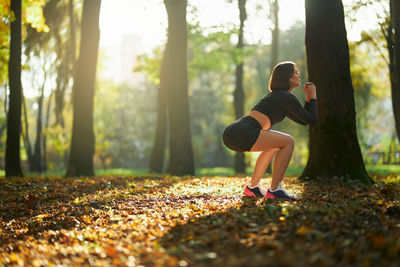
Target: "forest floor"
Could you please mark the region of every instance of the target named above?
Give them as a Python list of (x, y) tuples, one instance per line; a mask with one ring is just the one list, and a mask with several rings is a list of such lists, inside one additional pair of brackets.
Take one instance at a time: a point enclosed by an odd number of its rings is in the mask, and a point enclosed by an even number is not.
[[(99, 176), (92, 178), (72, 178), (50, 177), (16, 179), (10, 180), (0, 179), (0, 265), (19, 266), (27, 265), (38, 266), (60, 265), (67, 266), (226, 266), (400, 266), (400, 177), (395, 175), (388, 177), (375, 177), (377, 184), (365, 185), (336, 178), (325, 180), (302, 181), (291, 177), (285, 179), (286, 188), (300, 197), (295, 201), (278, 201), (241, 197), (247, 178), (233, 177), (109, 176)], [(268, 184), (271, 179), (264, 179), (263, 183)]]

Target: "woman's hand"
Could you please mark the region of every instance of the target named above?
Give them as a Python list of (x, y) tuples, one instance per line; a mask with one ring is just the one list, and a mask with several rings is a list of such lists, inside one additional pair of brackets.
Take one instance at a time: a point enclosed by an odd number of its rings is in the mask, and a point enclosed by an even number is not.
[(316, 99), (316, 86), (311, 82), (306, 82), (303, 86), (303, 90), (306, 96), (306, 101), (309, 102), (311, 98), (312, 99)]

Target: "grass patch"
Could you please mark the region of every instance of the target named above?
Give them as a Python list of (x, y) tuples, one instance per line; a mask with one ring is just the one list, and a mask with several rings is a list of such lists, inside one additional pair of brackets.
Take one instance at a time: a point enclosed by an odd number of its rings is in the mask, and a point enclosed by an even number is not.
[(400, 175), (400, 165), (366, 165), (366, 168), (369, 174), (370, 173), (372, 176), (373, 174), (380, 175), (385, 175), (385, 176), (393, 174), (398, 175)]
[[(129, 175), (133, 176), (138, 175), (156, 175), (151, 173), (150, 173), (148, 169), (134, 169), (114, 168), (112, 169), (96, 169), (95, 174), (100, 176), (105, 175), (120, 175), (125, 176)], [(380, 175), (378, 176), (400, 175), (400, 165), (366, 165), (366, 169), (371, 176)], [(215, 167), (213, 168), (201, 168), (196, 170), (196, 176), (235, 176), (234, 168), (224, 167)], [(286, 172), (286, 176), (300, 176), (304, 168), (303, 166), (295, 166), (289, 165), (289, 166)], [(66, 171), (62, 170), (63, 171), (56, 171), (46, 172), (41, 175), (40, 176), (64, 176)], [(253, 171), (253, 167), (248, 167), (245, 174), (241, 176), (251, 176)], [(0, 169), (0, 178), (5, 178), (5, 171)], [(39, 176), (39, 174), (35, 173), (31, 173), (29, 172), (24, 175), (27, 176)], [(270, 174), (265, 175), (270, 178), (271, 174)]]

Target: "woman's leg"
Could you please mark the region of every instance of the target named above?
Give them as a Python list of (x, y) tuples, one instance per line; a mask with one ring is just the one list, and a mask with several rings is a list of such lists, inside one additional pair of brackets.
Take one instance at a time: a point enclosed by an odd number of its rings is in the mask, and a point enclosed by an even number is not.
[(290, 135), (276, 131), (270, 130), (266, 131), (262, 129), (258, 138), (250, 151), (268, 151), (278, 149), (274, 163), (274, 167), (271, 186), (272, 191), (276, 189), (278, 185), (282, 180), (291, 158), (294, 147), (294, 139)]
[(256, 162), (255, 167), (249, 186), (252, 187), (256, 186), (260, 181), (266, 169), (272, 160), (273, 157), (277, 151), (278, 150), (273, 149), (269, 149), (271, 150), (264, 151), (260, 153)]

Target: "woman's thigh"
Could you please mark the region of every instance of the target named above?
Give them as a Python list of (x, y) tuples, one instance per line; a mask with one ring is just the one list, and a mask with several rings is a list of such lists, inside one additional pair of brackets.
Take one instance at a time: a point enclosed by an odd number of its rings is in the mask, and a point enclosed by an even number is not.
[(259, 135), (255, 143), (251, 149), (250, 151), (264, 151), (274, 149), (278, 150), (284, 147), (289, 145), (293, 146), (294, 145), (294, 141), (293, 137), (288, 134), (283, 133), (278, 131), (270, 130), (261, 130)]

